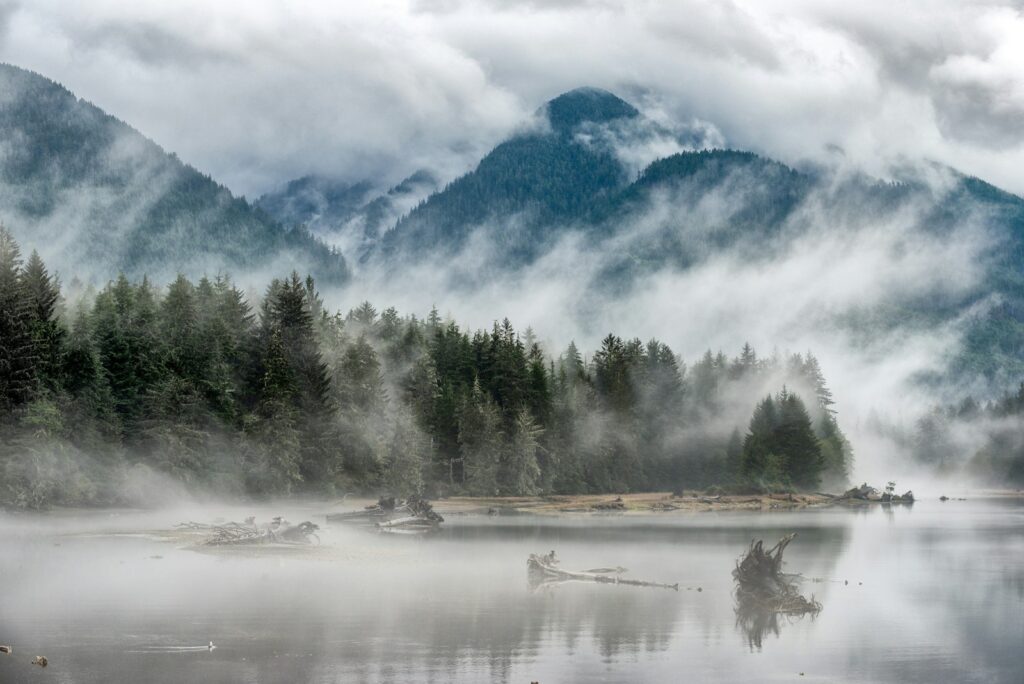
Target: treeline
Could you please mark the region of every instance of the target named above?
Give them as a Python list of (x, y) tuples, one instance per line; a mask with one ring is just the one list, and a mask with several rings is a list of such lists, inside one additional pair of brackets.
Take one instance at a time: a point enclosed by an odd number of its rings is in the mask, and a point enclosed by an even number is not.
[(1024, 383), (1013, 393), (1006, 393), (1001, 398), (981, 403), (968, 396), (956, 404), (936, 407), (917, 421), (912, 435), (898, 435), (910, 449), (918, 461), (941, 473), (964, 472), (980, 481), (992, 484), (1024, 486)]
[(396, 493), (512, 495), (692, 488), (715, 484), (745, 487), (806, 487), (845, 482), (852, 454), (839, 428), (820, 366), (811, 354), (760, 358), (748, 344), (735, 359), (710, 352), (688, 369), (665, 343), (607, 336), (588, 359), (572, 344), (559, 355), (547, 354), (529, 329), (520, 335), (507, 319), (487, 330), (466, 331), (432, 311), (424, 320), (363, 304), (344, 315), (327, 312), (313, 282), (295, 275), (271, 283), (255, 308), (228, 278), (178, 279), (165, 288), (120, 277), (97, 292), (80, 293), (68, 303), (36, 252), (23, 262), (17, 243), (0, 227), (0, 502), (17, 506), (116, 502), (177, 481), (192, 489), (251, 495), (387, 490)]

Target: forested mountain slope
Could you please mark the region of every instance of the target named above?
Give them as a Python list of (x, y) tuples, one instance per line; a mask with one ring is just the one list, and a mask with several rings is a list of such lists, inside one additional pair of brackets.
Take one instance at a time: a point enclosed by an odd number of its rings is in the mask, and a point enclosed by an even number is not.
[(348, 277), (344, 260), (302, 230), (288, 230), (261, 210), (257, 209), (125, 124), (43, 76), (6, 64), (0, 67), (0, 218), (20, 238), (37, 245), (49, 262), (65, 276), (95, 276), (102, 282), (121, 271), (131, 276), (172, 277), (177, 272), (199, 275), (221, 271), (234, 272), (295, 267), (312, 272), (326, 282), (342, 282)]

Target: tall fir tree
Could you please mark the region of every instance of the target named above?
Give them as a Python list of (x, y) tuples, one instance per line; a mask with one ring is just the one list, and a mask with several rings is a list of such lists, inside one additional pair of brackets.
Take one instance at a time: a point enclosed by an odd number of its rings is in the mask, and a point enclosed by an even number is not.
[(7, 228), (0, 224), (0, 415), (28, 402), (36, 385), (37, 369), (36, 346), (33, 339), (33, 323), (32, 300), (25, 286), (20, 248)]

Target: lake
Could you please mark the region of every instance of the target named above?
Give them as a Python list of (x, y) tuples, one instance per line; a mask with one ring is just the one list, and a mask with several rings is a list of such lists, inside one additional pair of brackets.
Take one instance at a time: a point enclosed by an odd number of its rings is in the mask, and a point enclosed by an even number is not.
[[(1024, 682), (1024, 505), (1017, 499), (971, 499), (964, 501), (921, 500), (912, 507), (615, 516), (537, 517), (450, 516), (441, 533), (431, 538), (378, 536), (359, 529), (323, 525), (325, 507), (291, 503), (268, 507), (0, 515), (0, 642), (14, 646), (13, 655), (0, 655), (0, 682), (420, 682), (677, 682), (681, 681)], [(772, 543), (791, 531), (799, 534), (786, 553), (787, 571), (805, 575), (804, 592), (822, 602), (819, 615), (750, 624), (736, 618), (730, 571), (753, 537)], [(280, 513), (295, 523), (308, 518), (324, 526), (320, 548), (195, 551), (148, 534), (184, 520), (241, 519), (254, 512), (261, 521)], [(576, 582), (531, 588), (526, 557), (554, 549), (566, 570), (625, 565), (631, 578), (679, 584), (679, 590)], [(28, 663), (37, 654), (50, 659), (45, 671)]]

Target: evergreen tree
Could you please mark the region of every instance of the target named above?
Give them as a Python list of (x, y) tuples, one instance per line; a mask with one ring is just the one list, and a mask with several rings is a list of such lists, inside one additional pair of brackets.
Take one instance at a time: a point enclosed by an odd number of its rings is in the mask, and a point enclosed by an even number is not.
[(747, 478), (772, 484), (791, 484), (800, 488), (809, 489), (818, 486), (823, 466), (821, 448), (812, 428), (804, 403), (794, 394), (784, 388), (778, 396), (765, 398), (755, 409), (743, 446), (742, 471)]
[[(481, 495), (652, 489), (670, 482), (699, 486), (733, 480), (811, 488), (824, 476), (830, 487), (848, 477), (851, 453), (819, 364), (812, 354), (760, 359), (748, 343), (733, 363), (709, 351), (689, 371), (665, 343), (607, 335), (588, 365), (574, 342), (556, 359), (547, 357), (529, 328), (521, 338), (507, 318), (471, 333), (433, 312), (425, 321), (365, 302), (345, 316), (327, 312), (312, 280), (294, 274), (267, 287), (257, 322), (244, 294), (225, 277), (191, 282), (179, 276), (163, 294), (146, 279), (136, 283), (121, 276), (94, 295), (77, 285), (69, 331), (62, 324), (60, 287), (36, 253), (23, 268), (16, 243), (0, 229), (0, 363), (4, 419), (0, 421), (0, 502), (22, 506), (112, 499), (126, 462), (158, 469), (183, 482), (219, 488), (243, 475), (246, 491), (256, 495), (386, 489), (405, 497), (439, 484)], [(1024, 388), (986, 407), (970, 400), (937, 412), (921, 425), (917, 447), (925, 457), (946, 461), (952, 422), (1024, 415)], [(767, 376), (781, 376), (815, 394), (811, 412), (787, 389), (758, 403), (746, 438), (718, 430), (723, 406), (740, 400)], [(1000, 437), (978, 456), (1003, 473), (1015, 473), (1016, 461), (1003, 463), (994, 454), (1016, 452), (1013, 440)], [(78, 449), (96, 453), (101, 475), (85, 476), (73, 463)], [(703, 421), (699, 438), (687, 430), (694, 421)]]
[(502, 481), (502, 488), (504, 493), (515, 496), (528, 496), (539, 492), (538, 484), (541, 474), (538, 458), (540, 448), (539, 439), (543, 431), (536, 423), (527, 410), (523, 409), (517, 412), (510, 437)]
[(777, 444), (785, 462), (786, 474), (794, 485), (803, 489), (812, 489), (820, 484), (821, 473), (824, 466), (819, 442), (813, 430), (809, 416), (804, 404), (795, 394), (787, 392), (785, 388), (779, 398), (780, 415), (776, 433)]
[(423, 470), (430, 457), (429, 440), (416, 426), (408, 416), (401, 412), (396, 415), (387, 449), (387, 455), (382, 477), (382, 484), (387, 492), (400, 497), (421, 496), (424, 486)]
[(66, 332), (59, 318), (57, 308), (60, 301), (60, 286), (56, 279), (50, 276), (39, 254), (34, 249), (24, 269), (23, 286), (29, 303), (30, 317), (29, 325), (33, 348), (32, 353), (36, 366), (36, 376), (42, 386), (51, 391), (57, 391), (62, 381), (61, 373), (63, 366), (61, 355)]
[(19, 247), (8, 230), (0, 224), (0, 415), (28, 401), (35, 387), (38, 363), (33, 335), (33, 323), (32, 300), (25, 286)]
[(465, 397), (459, 412), (459, 445), (465, 476), (464, 481), (469, 492), (474, 495), (493, 496), (499, 492), (498, 480), (502, 446), (501, 421), (499, 411), (490, 398), (483, 391), (478, 380), (475, 380), (469, 395)]

